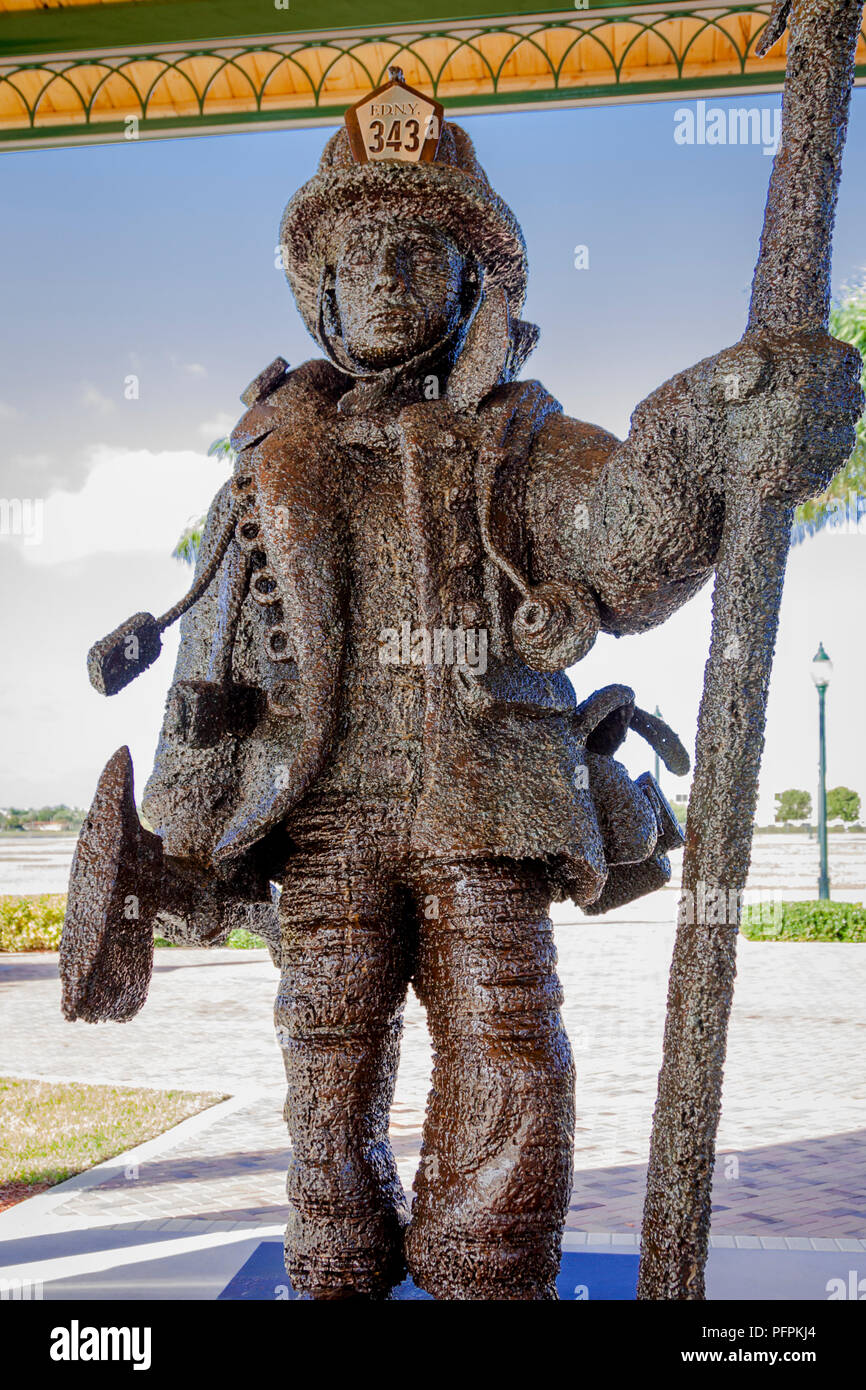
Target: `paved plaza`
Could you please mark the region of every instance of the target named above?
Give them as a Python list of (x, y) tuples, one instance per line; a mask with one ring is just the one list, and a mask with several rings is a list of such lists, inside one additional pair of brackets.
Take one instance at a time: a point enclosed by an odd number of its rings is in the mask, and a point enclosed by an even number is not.
[[(149, 1001), (136, 1019), (125, 1025), (65, 1024), (60, 1013), (56, 955), (0, 957), (0, 1074), (214, 1091), (231, 1098), (146, 1146), (0, 1215), (0, 1262), (12, 1267), (25, 1234), (53, 1279), (82, 1274), (75, 1233), (120, 1232), (145, 1253), (151, 1240), (214, 1242), (225, 1257), (227, 1243), (238, 1242), (237, 1259), (261, 1237), (277, 1238), (284, 1218), (284, 1181), (288, 1144), (282, 1117), (282, 1065), (271, 1027), (277, 974), (266, 952), (159, 951)], [(853, 944), (751, 942), (740, 936), (714, 1195), (712, 1232), (715, 1250), (801, 1251), (866, 1259), (866, 1077), (863, 1069), (866, 950)], [(673, 887), (599, 922), (585, 919), (572, 907), (554, 908), (566, 1021), (577, 1064), (577, 1133), (568, 1248), (634, 1248), (639, 1229), (677, 898)], [(410, 996), (391, 1135), (407, 1191), (417, 1162), (431, 1059), (422, 1009)], [(807, 865), (785, 863), (787, 848), (777, 842), (757, 852), (750, 886), (756, 896), (771, 896), (779, 879), (805, 877), (786, 897), (811, 895)], [(863, 841), (854, 854), (836, 856), (834, 891), (840, 896), (862, 899)], [(208, 1264), (216, 1297), (224, 1271), (213, 1253)], [(97, 1260), (101, 1278), (106, 1266), (104, 1239)]]

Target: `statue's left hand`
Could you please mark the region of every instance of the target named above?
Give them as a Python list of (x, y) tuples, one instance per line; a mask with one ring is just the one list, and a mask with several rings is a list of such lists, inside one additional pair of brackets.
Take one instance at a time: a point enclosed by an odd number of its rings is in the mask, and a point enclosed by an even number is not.
[(715, 417), (722, 416), (720, 438), (727, 486), (745, 474), (757, 498), (792, 506), (822, 492), (851, 455), (855, 442), (855, 426), (864, 406), (860, 385), (861, 357), (854, 347), (822, 332), (781, 337), (748, 335), (738, 344), (707, 361), (703, 384)]

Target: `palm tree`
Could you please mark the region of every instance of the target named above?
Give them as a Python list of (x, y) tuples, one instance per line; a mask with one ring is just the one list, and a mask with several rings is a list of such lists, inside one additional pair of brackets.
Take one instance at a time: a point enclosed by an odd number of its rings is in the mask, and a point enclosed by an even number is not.
[[(206, 517), (203, 515), (189, 523), (182, 533), (172, 552), (172, 557), (184, 563), (194, 566), (196, 562)], [(228, 436), (213, 442), (207, 451), (207, 456), (226, 458), (233, 464), (234, 460), (234, 453)]]
[[(796, 509), (791, 542), (797, 544), (827, 527), (837, 527), (853, 520), (856, 524), (866, 512), (866, 413), (857, 424), (857, 441), (851, 458), (821, 495), (802, 504)], [(860, 283), (848, 292), (842, 302), (831, 309), (829, 330), (834, 336), (855, 346), (864, 358), (864, 367), (861, 382), (866, 390), (866, 275)]]

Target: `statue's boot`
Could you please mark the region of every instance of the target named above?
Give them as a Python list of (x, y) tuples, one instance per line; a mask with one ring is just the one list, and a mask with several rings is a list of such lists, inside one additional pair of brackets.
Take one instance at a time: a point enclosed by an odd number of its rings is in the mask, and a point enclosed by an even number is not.
[(327, 1171), (330, 1165), (326, 1156), (320, 1173), (305, 1155), (293, 1155), (287, 1177), (288, 1215), (284, 1250), (286, 1267), (295, 1288), (317, 1301), (355, 1300), (374, 1301), (386, 1299), (393, 1287), (406, 1277), (402, 1245), (409, 1212), (390, 1151), (383, 1146), (379, 1153), (363, 1152), (347, 1159), (338, 1177)]
[(377, 855), (358, 863), (346, 854), (339, 826), (327, 830), (328, 849), (298, 853), (284, 882), (280, 906), (282, 933), (282, 976), (275, 1009), (278, 1042), (282, 1050), (288, 1086), (284, 1113), (292, 1142), (286, 1188), (288, 1203), (284, 1264), (294, 1289), (316, 1299), (356, 1297), (380, 1298), (404, 1278), (403, 1235), (409, 1212), (389, 1139), (389, 1119), (394, 1090), (411, 951), (400, 892)]
[(422, 920), (413, 985), (425, 1010), (434, 1053), (434, 1070), (405, 1251), (414, 1283), (442, 1301), (555, 1301), (562, 1233), (572, 1186), (574, 1115), (574, 1070), (569, 1042), (559, 1013), (562, 1001), (544, 869), (533, 861), (475, 861), (459, 863), (427, 862), (417, 866), (417, 900), (435, 900), (439, 916)]
[[(128, 1021), (140, 1010), (146, 999), (153, 967), (154, 929), (178, 944), (213, 946), (223, 944), (234, 927), (245, 926), (263, 936), (275, 953), (279, 938), (275, 908), (269, 900), (258, 902), (252, 884), (224, 884), (200, 867), (165, 856), (161, 839), (143, 827), (135, 807), (132, 759), (125, 745), (112, 756), (102, 773), (73, 857), (60, 953), (63, 1013), (68, 1020), (101, 1021)], [(259, 886), (257, 896), (267, 892)]]

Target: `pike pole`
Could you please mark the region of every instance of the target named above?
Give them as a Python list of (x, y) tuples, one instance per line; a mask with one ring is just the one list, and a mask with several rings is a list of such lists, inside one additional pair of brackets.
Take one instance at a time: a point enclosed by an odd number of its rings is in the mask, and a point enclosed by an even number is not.
[[(695, 775), (688, 816), (679, 919), (670, 977), (662, 1064), (652, 1131), (637, 1298), (660, 1300), (703, 1300), (714, 1166), (728, 1025), (735, 973), (741, 899), (748, 872), (768, 691), (794, 509), (783, 504), (758, 500), (746, 477), (734, 477), (727, 488), (725, 521), (716, 572), (711, 643), (699, 716)], [(762, 57), (791, 23), (782, 106), (782, 134), (771, 177), (746, 335), (795, 338), (828, 329), (832, 233), (854, 73), (854, 58), (862, 17), (862, 0), (777, 0), (757, 51)]]

